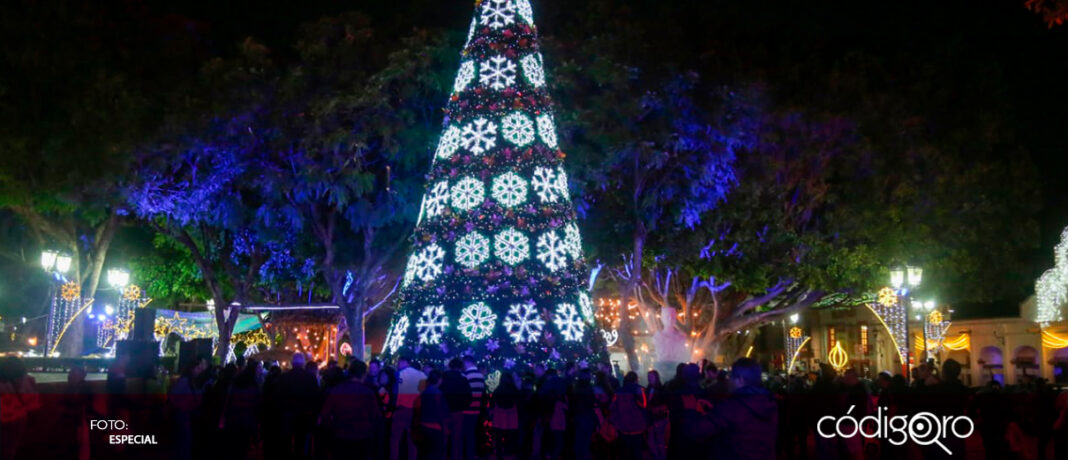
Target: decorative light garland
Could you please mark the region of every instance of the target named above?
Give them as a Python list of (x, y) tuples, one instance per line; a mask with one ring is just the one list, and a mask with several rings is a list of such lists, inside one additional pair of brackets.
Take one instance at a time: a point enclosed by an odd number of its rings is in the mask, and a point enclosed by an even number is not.
[(828, 353), (828, 361), (836, 370), (841, 371), (848, 365), (849, 361), (848, 355), (841, 345), (841, 341), (836, 341), (834, 348)]
[(1041, 333), (1043, 347), (1054, 349), (1060, 349), (1068, 347), (1068, 338), (1056, 334), (1050, 331), (1044, 329)]
[(784, 340), (788, 362), (786, 369), (788, 373), (792, 371), (795, 362), (801, 350), (804, 346), (810, 340), (810, 336), (805, 336), (802, 329), (798, 326), (794, 326), (787, 329), (785, 320), (783, 320), (783, 326), (786, 336)]
[(962, 333), (955, 338), (950, 340), (943, 340), (943, 346), (948, 349), (953, 351), (966, 350), (970, 348), (970, 335), (967, 333)]
[(1054, 267), (1043, 273), (1038, 279), (1035, 286), (1036, 298), (1036, 320), (1043, 329), (1051, 323), (1063, 320), (1063, 307), (1068, 301), (1068, 227), (1062, 231), (1060, 242), (1054, 249)]
[(885, 305), (880, 302), (863, 304), (871, 311), (884, 327), (887, 331), (897, 351), (901, 363), (907, 363), (908, 349), (908, 345), (907, 314), (904, 305), (897, 302), (896, 297), (892, 305)]

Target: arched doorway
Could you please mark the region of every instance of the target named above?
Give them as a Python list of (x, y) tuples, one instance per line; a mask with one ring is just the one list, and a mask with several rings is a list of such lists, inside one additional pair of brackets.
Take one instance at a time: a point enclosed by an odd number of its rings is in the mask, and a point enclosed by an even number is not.
[(1004, 386), (1003, 357), (1002, 352), (1000, 348), (993, 346), (988, 346), (981, 349), (980, 356), (978, 363), (982, 368), (981, 377), (983, 381), (981, 385), (991, 380), (997, 381)]
[(1068, 347), (1053, 350), (1052, 362), (1053, 368), (1053, 378), (1055, 383), (1068, 383)]
[(1016, 347), (1013, 356), (1014, 371), (1017, 383), (1024, 383), (1034, 377), (1040, 376), (1040, 355), (1036, 349), (1030, 346), (1024, 346)]

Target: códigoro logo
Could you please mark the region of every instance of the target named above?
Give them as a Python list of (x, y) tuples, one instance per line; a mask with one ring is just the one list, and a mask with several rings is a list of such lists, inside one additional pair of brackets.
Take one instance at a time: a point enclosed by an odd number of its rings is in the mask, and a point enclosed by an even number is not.
[[(971, 435), (975, 428), (972, 420), (966, 416), (938, 416), (929, 412), (921, 412), (908, 416), (902, 415), (890, 417), (882, 415), (886, 407), (878, 407), (876, 415), (869, 415), (858, 419), (850, 415), (856, 406), (851, 406), (843, 417), (823, 416), (817, 422), (817, 433), (824, 438), (830, 438), (836, 435), (845, 438), (851, 438), (859, 434), (864, 437), (886, 439), (895, 446), (899, 446), (910, 440), (922, 446), (937, 445), (949, 455), (953, 454), (943, 441), (951, 435), (963, 440)], [(832, 422), (834, 430), (830, 432), (825, 432), (825, 422)], [(958, 429), (967, 426), (967, 432)]]

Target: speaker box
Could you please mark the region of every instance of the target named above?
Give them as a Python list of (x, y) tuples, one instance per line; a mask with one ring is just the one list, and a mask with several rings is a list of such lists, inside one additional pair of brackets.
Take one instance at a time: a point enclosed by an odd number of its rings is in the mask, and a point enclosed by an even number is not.
[(154, 340), (154, 329), (156, 310), (147, 308), (139, 308), (135, 310), (134, 324), (131, 338), (138, 341), (150, 341)]
[(144, 378), (150, 378), (154, 376), (156, 368), (158, 364), (158, 342), (154, 341), (134, 340), (125, 340), (117, 342), (116, 353), (117, 356), (128, 355), (129, 357), (126, 373), (127, 377)]
[(210, 360), (212, 355), (213, 341), (210, 337), (181, 342), (178, 355), (177, 366), (175, 373), (181, 372), (192, 362), (198, 357), (204, 357)]

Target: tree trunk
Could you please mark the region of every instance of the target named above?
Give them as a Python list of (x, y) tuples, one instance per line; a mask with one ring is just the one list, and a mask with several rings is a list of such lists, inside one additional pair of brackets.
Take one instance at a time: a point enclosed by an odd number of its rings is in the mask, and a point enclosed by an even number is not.
[(640, 282), (642, 270), (642, 261), (644, 245), (644, 232), (639, 224), (639, 230), (635, 233), (633, 242), (634, 246), (631, 263), (632, 269), (629, 278), (624, 284), (624, 289), (621, 297), (619, 317), (620, 321), (620, 334), (622, 345), (626, 354), (630, 369), (636, 372), (640, 369), (640, 365), (635, 348), (634, 325), (629, 318), (629, 306), (631, 298), (635, 296), (637, 288)]
[(93, 242), (93, 252), (91, 255), (88, 280), (87, 285), (83, 291), (83, 295), (91, 298), (94, 297), (98, 288), (103, 268), (109, 248), (118, 227), (118, 215), (113, 213), (105, 222), (100, 225), (104, 226), (97, 233), (98, 239)]
[(363, 316), (364, 310), (364, 306), (358, 302), (355, 304), (350, 304), (342, 305), (348, 331), (350, 343), (352, 349), (353, 357), (360, 360), (365, 360), (365, 340), (364, 320)]
[[(240, 307), (236, 306), (231, 306), (231, 302), (227, 301), (219, 296), (215, 296), (215, 316), (218, 333), (218, 340), (215, 355), (220, 358), (220, 363), (223, 363), (228, 353), (233, 331), (240, 313)], [(237, 301), (242, 305), (247, 305), (244, 301)]]

